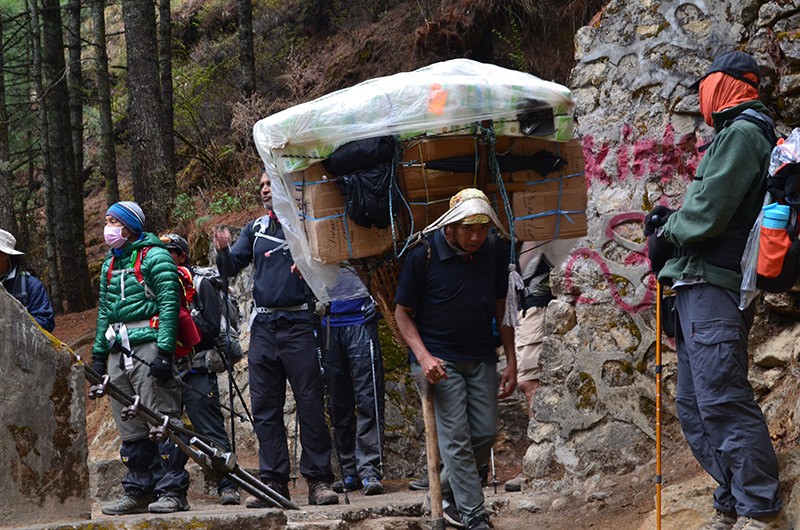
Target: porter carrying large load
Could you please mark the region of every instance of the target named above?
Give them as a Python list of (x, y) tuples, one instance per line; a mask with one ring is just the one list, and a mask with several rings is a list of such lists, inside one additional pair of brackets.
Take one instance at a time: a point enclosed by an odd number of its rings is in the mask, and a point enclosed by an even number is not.
[(355, 265), (386, 313), (389, 309), (398, 257), (418, 238), (418, 233), (447, 210), (447, 200), (463, 188), (483, 189), (514, 240), (540, 240), (578, 237), (586, 234), (586, 188), (580, 142), (572, 139), (574, 106), (568, 88), (524, 73), (465, 59), (441, 62), (418, 70), (370, 80), (283, 111), (255, 123), (254, 140), (272, 180), (275, 212), (280, 216), (293, 255), (318, 298), (328, 300), (327, 290), (336, 280), (336, 264), (345, 261)]

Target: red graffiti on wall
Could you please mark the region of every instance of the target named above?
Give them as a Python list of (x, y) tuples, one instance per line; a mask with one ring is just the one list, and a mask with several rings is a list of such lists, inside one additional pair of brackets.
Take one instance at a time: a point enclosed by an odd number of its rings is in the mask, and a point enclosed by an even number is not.
[[(620, 262), (610, 262), (600, 253), (587, 247), (577, 249), (570, 254), (565, 266), (565, 285), (566, 291), (577, 295), (576, 304), (593, 304), (601, 302), (582, 291), (580, 287), (575, 285), (574, 276), (580, 261), (591, 261), (597, 266), (614, 302), (623, 310), (634, 314), (651, 310), (655, 297), (656, 278), (651, 274), (646, 274), (650, 267), (645, 244), (640, 241), (633, 241), (622, 236), (616, 229), (621, 225), (632, 222), (644, 222), (643, 212), (626, 212), (611, 217), (605, 225), (600, 246), (604, 246), (610, 241), (628, 251)], [(635, 285), (641, 282), (641, 278), (646, 275), (647, 284), (643, 293), (634, 299), (628, 293), (624, 293), (621, 285), (626, 284)]]
[[(614, 181), (623, 181), (631, 178), (637, 180), (655, 175), (662, 184), (670, 179), (679, 178), (685, 181), (690, 181), (694, 175), (702, 155), (697, 149), (697, 143), (694, 135), (687, 134), (676, 140), (674, 128), (668, 123), (661, 138), (648, 137), (634, 140), (632, 126), (627, 124), (622, 127), (620, 141), (613, 149), (610, 142), (599, 142), (590, 134), (583, 138), (583, 151), (585, 162), (585, 175), (590, 186), (594, 183), (610, 184)], [(615, 160), (616, 176), (610, 175), (608, 171)]]

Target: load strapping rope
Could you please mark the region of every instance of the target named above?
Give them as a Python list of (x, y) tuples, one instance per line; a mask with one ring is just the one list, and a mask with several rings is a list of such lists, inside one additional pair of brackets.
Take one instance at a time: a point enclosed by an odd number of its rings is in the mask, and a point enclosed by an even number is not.
[(496, 135), (491, 124), (487, 127), (480, 127), (481, 132), (488, 142), (489, 146), (489, 159), (490, 169), (499, 191), (509, 224), (510, 246), (508, 286), (506, 296), (504, 316), (502, 324), (508, 326), (516, 328), (519, 323), (517, 311), (517, 292), (524, 289), (524, 282), (517, 269), (516, 246), (515, 221), (507, 191), (505, 188), (496, 154)]

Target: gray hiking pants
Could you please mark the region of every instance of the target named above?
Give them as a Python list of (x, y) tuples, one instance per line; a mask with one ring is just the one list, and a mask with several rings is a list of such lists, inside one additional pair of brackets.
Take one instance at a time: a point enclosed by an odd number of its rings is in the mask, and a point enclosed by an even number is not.
[[(448, 377), (433, 385), (435, 414), (438, 438), (438, 445), (443, 468), (441, 473), (442, 497), (450, 502), (455, 501), (464, 524), (468, 526), (472, 519), (486, 514), (479, 469), (488, 464), (491, 450), (497, 436), (497, 365), (493, 363), (463, 361), (459, 362), (445, 361), (445, 369)], [(420, 365), (414, 361), (411, 366), (412, 375), (422, 377)]]
[(754, 304), (743, 312), (738, 309), (738, 294), (707, 283), (676, 287), (678, 377), (676, 395), (676, 406), (683, 433), (694, 456), (701, 465), (720, 485), (714, 492), (714, 507), (721, 511), (749, 517), (769, 516), (780, 511), (782, 504), (779, 491), (778, 464), (763, 414), (754, 399), (752, 388), (747, 378), (749, 362), (747, 347), (747, 339), (754, 315)]

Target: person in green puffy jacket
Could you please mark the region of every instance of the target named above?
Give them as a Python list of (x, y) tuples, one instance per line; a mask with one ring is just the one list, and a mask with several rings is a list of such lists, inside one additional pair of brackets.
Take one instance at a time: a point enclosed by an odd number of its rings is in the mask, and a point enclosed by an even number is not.
[[(139, 395), (142, 405), (174, 418), (181, 417), (181, 389), (173, 371), (181, 288), (176, 266), (165, 246), (156, 235), (142, 230), (146, 218), (138, 204), (126, 201), (113, 204), (105, 214), (104, 238), (110, 249), (101, 270), (96, 334), (92, 352), (92, 368), (100, 374), (108, 374), (111, 382), (129, 395)], [(186, 495), (190, 479), (184, 468), (188, 458), (167, 438), (157, 444), (149, 440), (149, 426), (139, 417), (122, 420), (123, 405), (112, 399), (112, 413), (122, 441), (120, 455), (128, 470), (122, 481), (124, 495), (115, 503), (101, 508), (106, 516), (148, 512), (165, 513), (189, 510)], [(156, 481), (150, 467), (158, 453), (164, 475)]]

